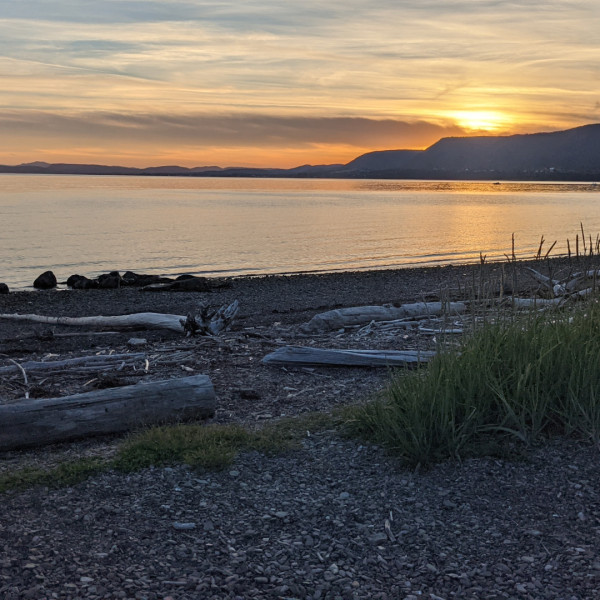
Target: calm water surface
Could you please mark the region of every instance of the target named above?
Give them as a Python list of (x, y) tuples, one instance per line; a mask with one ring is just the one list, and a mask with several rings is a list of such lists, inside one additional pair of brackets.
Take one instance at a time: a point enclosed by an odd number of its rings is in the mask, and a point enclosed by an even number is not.
[(582, 222), (593, 238), (600, 229), (600, 187), (592, 184), (550, 184), (410, 181), (263, 179), (31, 175), (0, 175), (0, 279), (13, 288), (29, 287), (39, 273), (49, 268), (62, 280), (75, 273), (91, 276), (113, 270), (168, 274), (236, 275), (346, 270), (459, 263), (478, 260), (480, 252), (494, 259), (511, 252), (511, 234), (515, 233), (517, 254), (531, 257), (536, 251), (542, 234), (549, 243), (558, 240), (555, 252), (566, 252), (567, 237), (573, 242)]

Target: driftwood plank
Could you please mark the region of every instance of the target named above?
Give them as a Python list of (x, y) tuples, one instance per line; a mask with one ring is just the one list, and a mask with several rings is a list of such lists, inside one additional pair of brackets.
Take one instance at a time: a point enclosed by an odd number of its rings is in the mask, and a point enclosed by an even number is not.
[(285, 346), (269, 354), (262, 359), (263, 364), (278, 366), (292, 365), (303, 366), (335, 366), (384, 367), (416, 365), (427, 362), (436, 354), (432, 351), (424, 351), (364, 350), (326, 349), (292, 346)]
[(460, 314), (466, 312), (466, 305), (461, 302), (419, 302), (421, 303), (406, 304), (398, 307), (394, 306), (364, 306), (339, 309), (329, 311), (315, 315), (309, 322), (301, 326), (302, 333), (313, 334), (339, 329), (344, 327), (367, 324), (373, 321), (388, 321), (426, 316), (438, 316), (442, 314)]
[(15, 403), (0, 405), (0, 450), (37, 446), (91, 436), (125, 432), (141, 426), (170, 423), (213, 416), (215, 409), (215, 393), (209, 377), (204, 374), (190, 377), (158, 381), (96, 391), (59, 398), (41, 399), (28, 399)]

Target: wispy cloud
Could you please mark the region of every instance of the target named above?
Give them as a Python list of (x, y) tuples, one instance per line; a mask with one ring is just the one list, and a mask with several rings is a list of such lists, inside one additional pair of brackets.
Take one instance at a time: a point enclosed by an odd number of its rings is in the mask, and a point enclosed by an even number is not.
[[(73, 137), (84, 112), (87, 116), (86, 134), (115, 139), (121, 129), (102, 121), (98, 115), (117, 115), (156, 144), (173, 145), (184, 133), (217, 146), (259, 141), (251, 132), (260, 131), (266, 146), (289, 144), (349, 144), (425, 145), (435, 133), (456, 130), (451, 114), (467, 110), (492, 110), (506, 115), (506, 132), (582, 124), (597, 117), (593, 82), (598, 80), (600, 65), (596, 28), (600, 11), (597, 0), (551, 0), (541, 3), (494, 0), (384, 0), (374, 3), (363, 0), (306, 0), (301, 3), (283, 3), (278, 0), (215, 1), (147, 0), (31, 0), (27, 2), (0, 2), (0, 111), (28, 110), (54, 123), (61, 121)], [(22, 119), (16, 117), (11, 128), (16, 136), (17, 123), (29, 141), (32, 134)], [(167, 115), (185, 125), (164, 125)], [(307, 141), (317, 134), (322, 126), (322, 139)], [(143, 115), (143, 127), (134, 115)]]
[(121, 139), (126, 145), (165, 143), (193, 148), (198, 151), (207, 146), (226, 146), (230, 148), (260, 147), (282, 149), (292, 146), (299, 149), (312, 149), (328, 145), (354, 148), (354, 155), (363, 149), (408, 148), (428, 146), (444, 136), (465, 134), (459, 127), (444, 127), (428, 122), (407, 122), (390, 119), (379, 120), (364, 118), (272, 116), (251, 113), (230, 115), (216, 113), (180, 116), (154, 113), (136, 114), (103, 112), (70, 114), (60, 114), (47, 112), (10, 110), (0, 112), (0, 135), (4, 140), (18, 137), (46, 138), (46, 142), (59, 138), (80, 145), (85, 138), (118, 144)]

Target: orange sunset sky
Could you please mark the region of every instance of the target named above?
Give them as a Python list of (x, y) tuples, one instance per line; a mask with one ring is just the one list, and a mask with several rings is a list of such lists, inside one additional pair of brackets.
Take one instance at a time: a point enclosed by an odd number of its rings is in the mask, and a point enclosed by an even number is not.
[(600, 45), (597, 40), (600, 5), (596, 0), (552, 0), (545, 2), (486, 0), (382, 0), (370, 3), (364, 0), (245, 1), (31, 0), (0, 3), (0, 165), (34, 161), (96, 163), (144, 167), (165, 164), (292, 167), (303, 164), (342, 163), (371, 150), (425, 147), (448, 135), (505, 134), (557, 130), (600, 121)]

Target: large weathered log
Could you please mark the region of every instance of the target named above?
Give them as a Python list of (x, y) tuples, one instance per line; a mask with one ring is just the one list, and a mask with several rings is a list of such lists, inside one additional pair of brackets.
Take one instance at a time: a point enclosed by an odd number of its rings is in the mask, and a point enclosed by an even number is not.
[(333, 366), (386, 367), (415, 365), (428, 362), (436, 353), (432, 351), (419, 351), (407, 350), (403, 351), (385, 350), (359, 350), (337, 349), (326, 349), (290, 346), (285, 346), (269, 354), (262, 359), (263, 364), (278, 366), (292, 365), (301, 366)]
[[(598, 281), (600, 278), (600, 270), (595, 269), (572, 274), (567, 279), (560, 281), (548, 277), (529, 267), (523, 267), (542, 287), (537, 291), (539, 295), (552, 301), (559, 304), (570, 299), (577, 299), (588, 295), (598, 288)], [(521, 308), (527, 308), (530, 302), (527, 298), (524, 302), (519, 302)]]
[(406, 304), (398, 307), (394, 306), (365, 306), (337, 309), (316, 315), (307, 323), (301, 326), (302, 333), (309, 334), (320, 333), (338, 329), (349, 326), (368, 324), (372, 321), (386, 321), (423, 316), (436, 316), (446, 313), (450, 315), (465, 313), (466, 305), (461, 302), (451, 302), (447, 303), (437, 302), (420, 302), (422, 303)]
[(96, 391), (59, 398), (41, 399), (28, 399), (15, 403), (0, 405), (0, 450), (43, 445), (85, 437), (125, 432), (143, 426), (176, 422), (213, 416), (215, 409), (215, 393), (209, 377), (204, 374), (191, 377), (158, 381)]
[[(0, 319), (27, 321), (54, 325), (83, 326), (98, 329), (117, 329), (121, 330), (134, 329), (165, 329), (182, 333), (190, 331), (189, 322), (194, 319), (191, 315), (185, 316), (158, 313), (147, 312), (124, 315), (106, 316), (72, 317), (59, 317), (31, 314), (0, 314)], [(231, 305), (221, 308), (209, 317), (208, 321), (196, 318), (195, 330), (211, 335), (217, 335), (228, 327), (237, 314), (238, 310), (238, 302), (234, 301)]]

